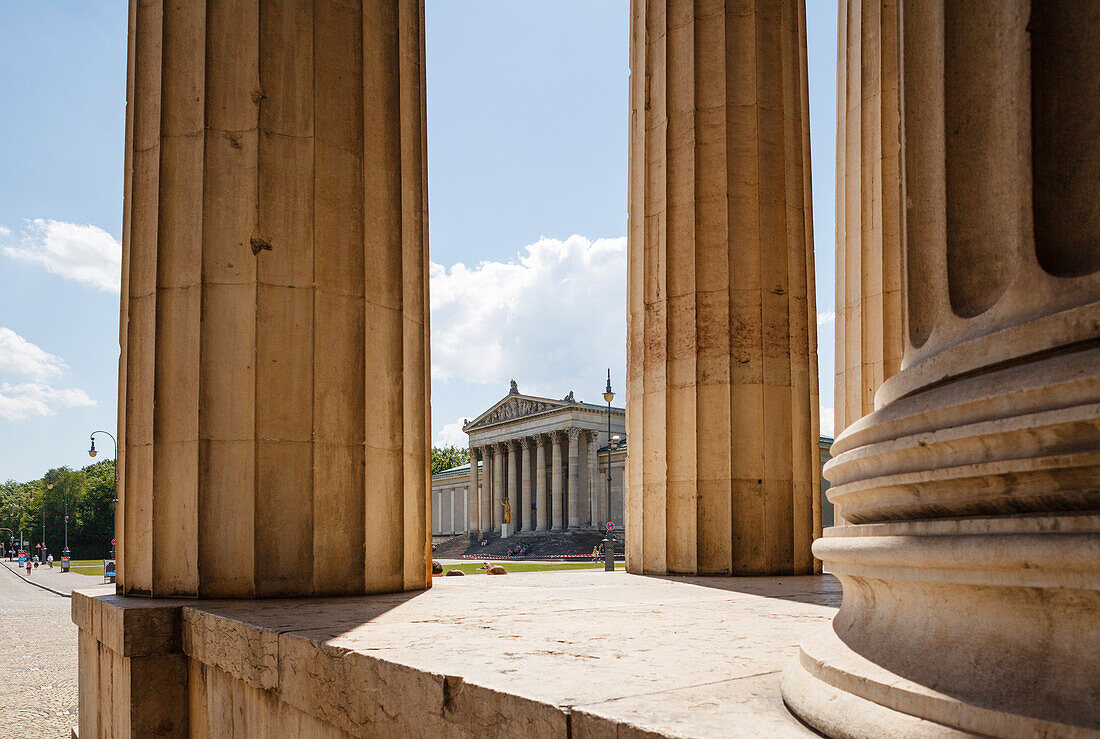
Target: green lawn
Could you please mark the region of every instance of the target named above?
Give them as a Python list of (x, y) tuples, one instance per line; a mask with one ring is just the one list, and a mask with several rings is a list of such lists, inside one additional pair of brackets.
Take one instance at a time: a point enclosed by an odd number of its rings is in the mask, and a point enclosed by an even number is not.
[[(542, 562), (524, 563), (505, 561), (492, 561), (492, 564), (502, 565), (509, 573), (539, 571), (564, 570), (593, 569), (601, 570), (605, 567), (603, 563), (583, 562)], [(455, 565), (443, 565), (444, 573), (453, 569), (458, 569), (467, 574), (484, 574), (484, 570), (478, 569), (484, 565), (484, 561), (473, 560)], [(616, 563), (616, 569), (622, 569), (626, 566), (621, 561)]]
[[(103, 560), (70, 560), (70, 571), (85, 575), (104, 576), (104, 567)], [(59, 559), (55, 559), (55, 568), (60, 568), (60, 563)]]

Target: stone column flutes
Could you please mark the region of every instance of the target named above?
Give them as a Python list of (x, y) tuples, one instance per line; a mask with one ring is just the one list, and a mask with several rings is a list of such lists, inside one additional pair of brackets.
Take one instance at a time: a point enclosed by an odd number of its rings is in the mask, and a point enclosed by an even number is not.
[(562, 467), (561, 436), (559, 432), (554, 432), (550, 434), (552, 453), (550, 502), (552, 530), (563, 530), (562, 489)]
[[(863, 117), (869, 138), (885, 140), (901, 131), (905, 322), (896, 338), (904, 348), (901, 369), (876, 389), (873, 412), (851, 421), (837, 438), (828, 468), (829, 496), (849, 525), (830, 528), (813, 549), (844, 587), (843, 603), (831, 624), (806, 639), (783, 681), (785, 703), (815, 729), (836, 736), (921, 735), (933, 730), (995, 736), (1077, 736), (1099, 730), (1097, 673), (1100, 645), (1100, 381), (1100, 215), (1095, 199), (1100, 172), (1100, 68), (1095, 51), (1100, 11), (1093, 3), (986, 0), (966, 4), (929, 0), (903, 3), (846, 3), (847, 48), (865, 47), (851, 56), (847, 87), (877, 78), (888, 48), (901, 49), (901, 91), (880, 116)], [(845, 159), (848, 170), (866, 166), (867, 152), (849, 147)], [(864, 232), (862, 251), (888, 250), (891, 246)], [(864, 339), (877, 338), (864, 324)]]
[(494, 459), (496, 453), (492, 444), (481, 447), (483, 460), (481, 488), (478, 495), (479, 503), (479, 529), (481, 533), (488, 533), (492, 531), (494, 518), (492, 514), (493, 499)]
[(571, 428), (566, 431), (568, 442), (568, 522), (569, 528), (579, 528), (582, 522), (580, 480), (579, 471), (580, 467), (579, 440), (581, 432), (580, 428)]
[(511, 521), (510, 528), (513, 533), (519, 528), (520, 512), (518, 488), (517, 455), (517, 447), (514, 441), (505, 442), (507, 461), (507, 499), (511, 514)]
[(494, 459), (492, 501), (493, 525), (493, 531), (501, 532), (501, 525), (503, 521), (503, 507), (502, 502), (504, 498), (504, 462), (503, 458), (506, 452), (504, 444), (498, 443), (493, 445), (493, 455)]
[(804, 2), (777, 0), (733, 6), (720, 0), (690, 1), (632, 3), (628, 296), (627, 429), (630, 445), (626, 514), (628, 570), (640, 573), (748, 574), (814, 573), (810, 543), (820, 528), (819, 477), (814, 462), (818, 435), (814, 289), (810, 198)]
[(131, 3), (127, 90), (119, 406), (118, 586), (124, 595), (199, 597), (301, 596), (396, 591), (426, 587), (430, 580), (427, 248), (422, 3), (412, 0), (354, 5), (215, 0), (204, 3)]
[(520, 451), (521, 482), (520, 499), (520, 509), (522, 514), (519, 518), (520, 528), (525, 531), (530, 531), (534, 529), (532, 517), (531, 472), (531, 465), (530, 454), (531, 440), (525, 437), (519, 441)]
[(545, 451), (546, 437), (541, 434), (535, 437), (535, 488), (536, 530), (542, 531), (548, 529), (548, 502), (546, 478)]
[(478, 460), (478, 448), (471, 446), (469, 450), (470, 466), (469, 484), (466, 502), (467, 523), (468, 531), (473, 532), (479, 531), (481, 527), (479, 519), (478, 506), (479, 475)]

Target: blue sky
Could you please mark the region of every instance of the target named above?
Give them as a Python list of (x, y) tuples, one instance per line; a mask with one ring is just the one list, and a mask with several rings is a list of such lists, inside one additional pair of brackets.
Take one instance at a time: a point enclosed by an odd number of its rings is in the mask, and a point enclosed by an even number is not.
[[(560, 397), (573, 389), (580, 400), (599, 399), (607, 366), (620, 392), (625, 368), (625, 258), (627, 158), (628, 1), (617, 0), (427, 0), (429, 208), (432, 269), (433, 441), (461, 441), (460, 419), (475, 416), (506, 392), (509, 378), (516, 379), (522, 391)], [(0, 240), (0, 478), (31, 479), (60, 464), (85, 465), (89, 431), (115, 428), (118, 347), (117, 240), (121, 238), (126, 16), (124, 3), (64, 0), (0, 3)], [(835, 133), (836, 9), (834, 2), (807, 0), (818, 313), (833, 311), (833, 184)], [(819, 328), (823, 407), (831, 408), (833, 325), (827, 318)]]

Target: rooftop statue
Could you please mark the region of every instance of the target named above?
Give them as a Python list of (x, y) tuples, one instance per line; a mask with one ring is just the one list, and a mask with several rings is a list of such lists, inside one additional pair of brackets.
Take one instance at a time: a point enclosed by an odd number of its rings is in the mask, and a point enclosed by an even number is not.
[(510, 381), (510, 389), (509, 394), (519, 394), (518, 386), (514, 379)]

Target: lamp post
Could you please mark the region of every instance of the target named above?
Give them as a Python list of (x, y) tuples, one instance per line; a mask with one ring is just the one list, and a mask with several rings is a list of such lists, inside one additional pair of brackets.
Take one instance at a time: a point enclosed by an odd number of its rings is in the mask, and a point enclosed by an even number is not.
[(611, 453), (612, 449), (611, 426), (611, 404), (614, 397), (611, 386), (610, 377), (610, 369), (608, 368), (606, 388), (603, 397), (608, 406), (608, 446), (607, 469), (607, 486), (606, 490), (607, 498), (607, 520), (605, 524), (605, 536), (603, 542), (605, 571), (614, 571), (614, 540), (612, 536), (610, 527), (612, 518), (611, 499)]
[(105, 434), (110, 438), (115, 446), (114, 487), (112, 506), (112, 543), (110, 555), (111, 560), (115, 559), (115, 544), (116, 538), (115, 533), (117, 516), (116, 511), (118, 499), (118, 481), (117, 458), (117, 442), (114, 436), (108, 432), (102, 430), (92, 431), (90, 437), (91, 443), (88, 453), (90, 457), (94, 458), (97, 454), (94, 438), (95, 434)]

